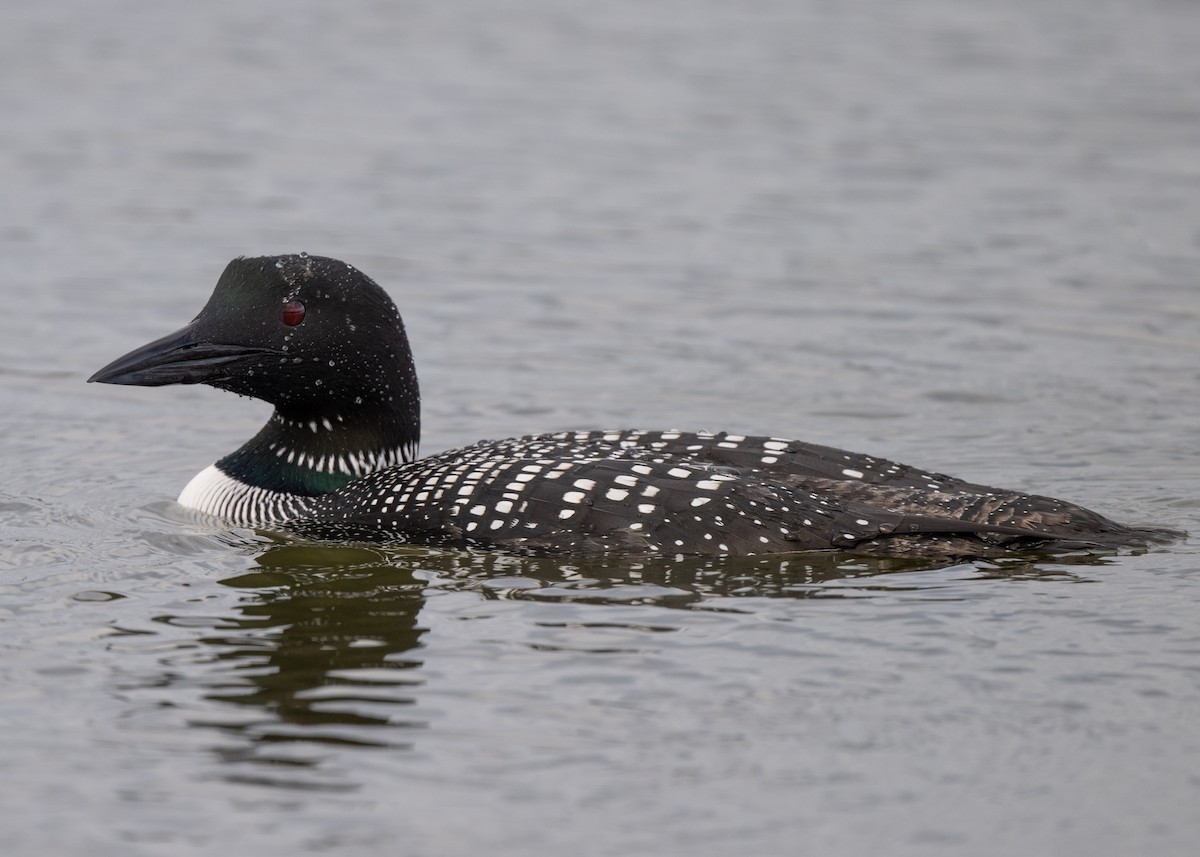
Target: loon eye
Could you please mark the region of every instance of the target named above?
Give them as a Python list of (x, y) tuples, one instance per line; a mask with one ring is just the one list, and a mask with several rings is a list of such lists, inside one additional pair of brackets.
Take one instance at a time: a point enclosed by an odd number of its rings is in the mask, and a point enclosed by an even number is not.
[(284, 325), (289, 326), (295, 326), (301, 323), (305, 317), (305, 308), (303, 303), (297, 300), (290, 300), (283, 305), (281, 313), (281, 320)]

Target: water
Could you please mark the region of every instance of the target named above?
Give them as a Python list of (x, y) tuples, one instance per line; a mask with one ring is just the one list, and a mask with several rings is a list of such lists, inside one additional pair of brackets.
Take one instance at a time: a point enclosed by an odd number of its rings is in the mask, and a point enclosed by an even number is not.
[(105, 4), (8, 2), (0, 29), (0, 159), (6, 203), (0, 213), (0, 451), (0, 825), (7, 855), (460, 854), (1192, 855), (1200, 828), (1200, 551), (1195, 539), (1146, 553), (1092, 554), (928, 569), (837, 554), (720, 562), (597, 563), (289, 544), (192, 520), (170, 502), (190, 476), (253, 433), (267, 409), (211, 390), (86, 387), (82, 379), (114, 357), (191, 319), (230, 256), (304, 250), (347, 258), (387, 286), (405, 312), (425, 389), (425, 450), (532, 431), (633, 425), (780, 433), (867, 451), (978, 480), (1061, 495), (1120, 518), (1200, 531), (1200, 293), (1199, 6), (1174, 2), (912, 2), (317, 3), (159, 4), (119, 0)]

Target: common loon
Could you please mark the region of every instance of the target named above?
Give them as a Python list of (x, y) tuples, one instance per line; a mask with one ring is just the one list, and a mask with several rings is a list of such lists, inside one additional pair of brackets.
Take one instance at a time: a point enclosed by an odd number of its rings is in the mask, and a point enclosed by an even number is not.
[(270, 402), (276, 409), (258, 435), (193, 478), (178, 498), (181, 504), (243, 526), (289, 531), (310, 538), (386, 541), (432, 546), (506, 549), (525, 553), (736, 555), (822, 550), (937, 556), (990, 556), (1041, 542), (1141, 545), (1175, 535), (1165, 530), (1127, 527), (1069, 502), (978, 485), (883, 459), (783, 438), (683, 431), (573, 431), (489, 441), (419, 459), (420, 397), (414, 362), (400, 313), (385, 291), (358, 269), (336, 259), (302, 254), (236, 259), (227, 266), (205, 307), (186, 327), (118, 358), (88, 379), (95, 382), (148, 386), (201, 383)]

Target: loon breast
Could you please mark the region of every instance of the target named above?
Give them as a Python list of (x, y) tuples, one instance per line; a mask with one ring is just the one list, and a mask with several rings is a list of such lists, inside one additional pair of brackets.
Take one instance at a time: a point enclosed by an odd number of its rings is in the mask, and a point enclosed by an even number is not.
[(239, 526), (269, 527), (279, 525), (302, 516), (307, 512), (307, 505), (301, 496), (248, 484), (228, 475), (215, 464), (205, 468), (189, 481), (176, 500), (179, 504), (203, 513), (225, 519)]

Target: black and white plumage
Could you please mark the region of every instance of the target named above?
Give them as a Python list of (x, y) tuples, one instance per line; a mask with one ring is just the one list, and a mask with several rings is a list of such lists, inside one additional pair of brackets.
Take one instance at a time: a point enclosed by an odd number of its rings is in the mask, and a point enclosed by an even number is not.
[(420, 400), (414, 364), (400, 314), (386, 293), (364, 274), (335, 259), (300, 254), (235, 260), (227, 267), (207, 305), (188, 327), (117, 359), (89, 380), (149, 386), (200, 382), (267, 400), (277, 408), (265, 427), (247, 444), (198, 474), (179, 496), (182, 504), (242, 525), (285, 530), (312, 537), (577, 554), (739, 555), (837, 549), (883, 554), (992, 555), (1035, 543), (1144, 544), (1176, 535), (1161, 529), (1127, 527), (1066, 501), (981, 486), (882, 459), (787, 439), (706, 433), (621, 431), (566, 432), (487, 442), (418, 459)]

